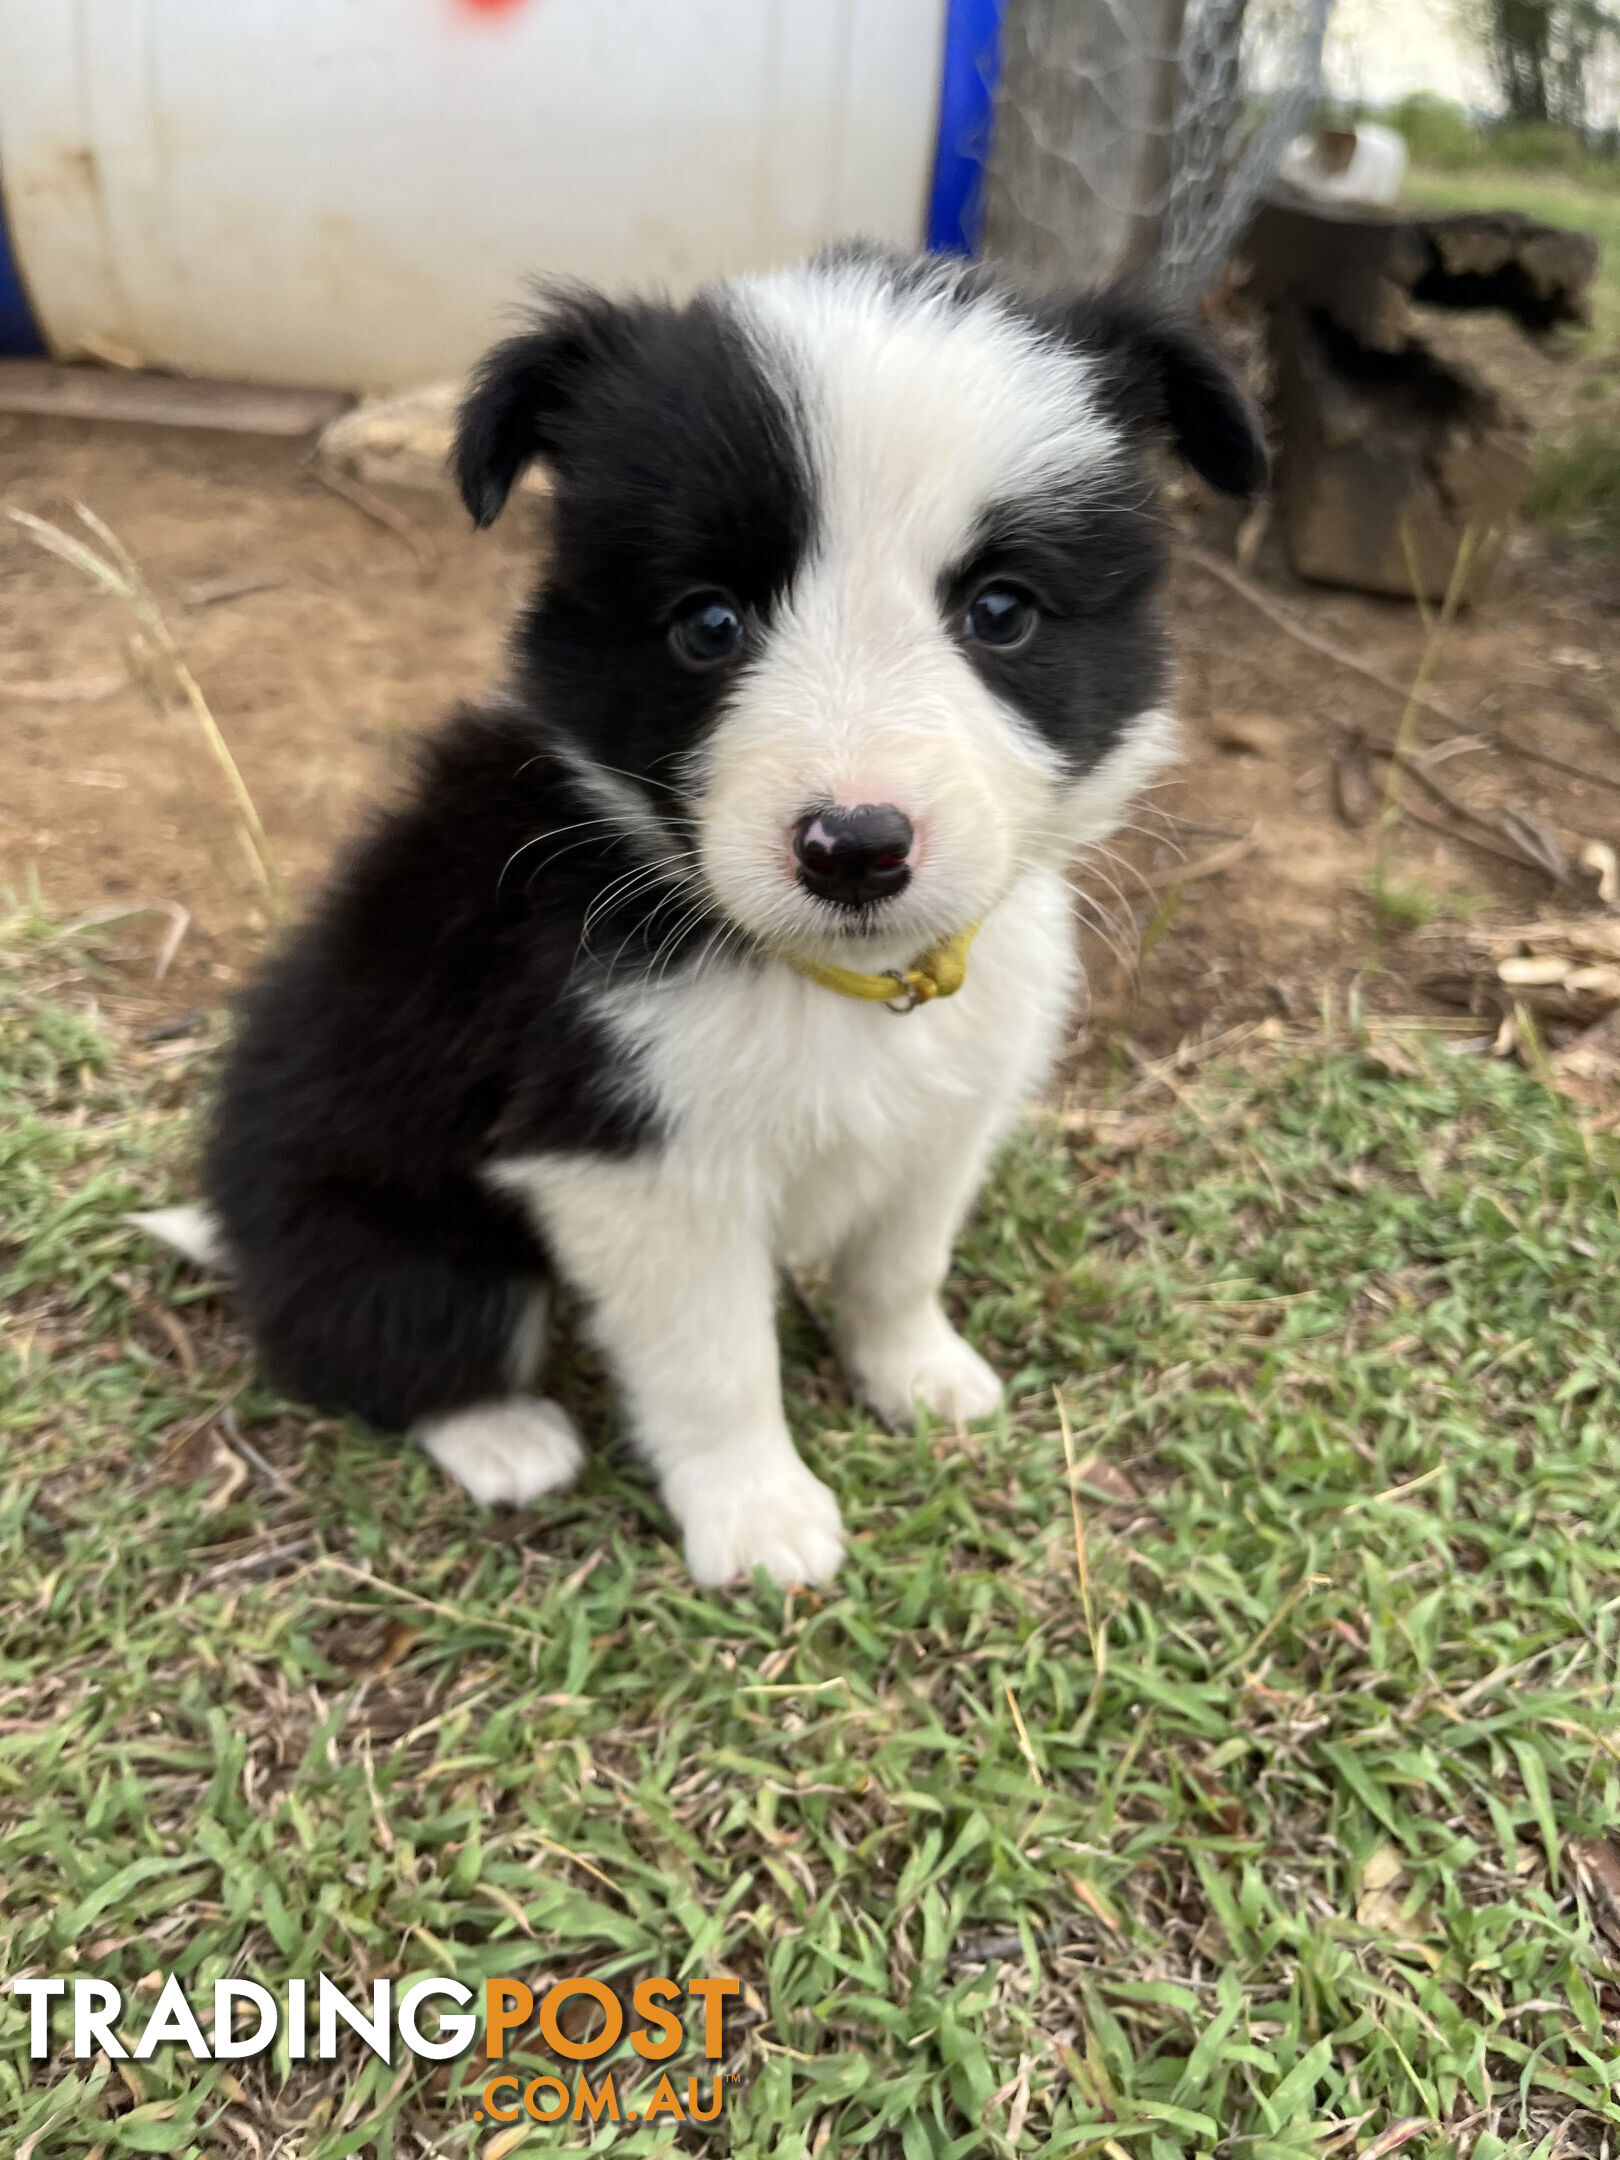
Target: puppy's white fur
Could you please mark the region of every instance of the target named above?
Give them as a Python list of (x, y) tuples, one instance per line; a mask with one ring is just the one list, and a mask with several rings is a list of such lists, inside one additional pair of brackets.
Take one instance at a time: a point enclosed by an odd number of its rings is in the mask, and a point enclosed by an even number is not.
[(560, 1406), (551, 1400), (514, 1397), (425, 1422), (412, 1433), (420, 1446), (475, 1499), (486, 1505), (524, 1506), (545, 1494), (571, 1485), (583, 1464), (583, 1449), (576, 1429)]
[(177, 1251), (199, 1268), (211, 1271), (229, 1272), (229, 1259), (217, 1220), (207, 1206), (192, 1203), (128, 1213), (124, 1220)]
[(493, 1176), (526, 1203), (563, 1270), (586, 1291), (597, 1334), (625, 1389), (637, 1436), (682, 1530), (696, 1579), (715, 1584), (761, 1564), (780, 1579), (826, 1580), (843, 1549), (836, 1501), (797, 1458), (783, 1412), (774, 1316), (775, 1266), (782, 1259), (831, 1266), (841, 1353), (855, 1387), (886, 1420), (908, 1423), (917, 1405), (952, 1420), (987, 1415), (1000, 1399), (995, 1375), (946, 1322), (939, 1299), (953, 1239), (995, 1144), (1048, 1072), (1062, 1040), (1078, 976), (1068, 891), (1056, 871), (1030, 871), (984, 924), (962, 992), (907, 1017), (835, 997), (783, 964), (617, 993), (609, 1014), (667, 1117), (671, 1137), (657, 1155), (621, 1162), (549, 1156), (503, 1162)]

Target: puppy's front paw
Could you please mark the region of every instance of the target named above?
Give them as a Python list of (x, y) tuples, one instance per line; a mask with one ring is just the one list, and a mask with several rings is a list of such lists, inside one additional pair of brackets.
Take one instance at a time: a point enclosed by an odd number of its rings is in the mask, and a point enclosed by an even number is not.
[(697, 1583), (717, 1587), (763, 1566), (777, 1583), (820, 1584), (832, 1579), (844, 1552), (840, 1512), (834, 1495), (790, 1452), (777, 1450), (759, 1461), (739, 1463), (733, 1454), (670, 1474), (664, 1481), (665, 1498), (683, 1531), (687, 1564)]
[(585, 1456), (573, 1424), (558, 1404), (549, 1400), (516, 1397), (479, 1406), (417, 1425), (411, 1437), (476, 1500), (486, 1505), (524, 1506), (548, 1492), (563, 1489), (577, 1477)]
[(1002, 1392), (997, 1374), (936, 1310), (919, 1317), (912, 1325), (889, 1330), (877, 1338), (856, 1338), (847, 1347), (846, 1360), (855, 1389), (883, 1422), (894, 1427), (910, 1427), (919, 1405), (935, 1417), (955, 1426), (991, 1415), (1000, 1404)]

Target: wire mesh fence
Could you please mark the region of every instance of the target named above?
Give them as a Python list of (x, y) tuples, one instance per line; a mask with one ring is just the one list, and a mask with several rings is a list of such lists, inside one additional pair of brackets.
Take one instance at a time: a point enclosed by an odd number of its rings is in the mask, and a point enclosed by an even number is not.
[(1332, 0), (1008, 0), (984, 209), (984, 250), (1038, 287), (1095, 283), (1128, 270), (1152, 267), (1161, 285), (1186, 300), (1205, 288), (1237, 238), (1288, 142), (1304, 126), (1320, 94), (1322, 51)]

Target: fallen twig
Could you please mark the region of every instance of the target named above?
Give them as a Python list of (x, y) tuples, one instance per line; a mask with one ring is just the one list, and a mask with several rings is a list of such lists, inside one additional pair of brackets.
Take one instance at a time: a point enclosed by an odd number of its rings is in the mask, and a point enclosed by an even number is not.
[(1166, 890), (1225, 871), (1243, 860), (1256, 849), (1259, 839), (1259, 829), (1257, 825), (1242, 837), (1191, 862), (1152, 873), (1140, 873), (1142, 884), (1150, 891)]
[(183, 596), (187, 610), (198, 611), (225, 602), (265, 591), (279, 589), (283, 581), (267, 573), (229, 576), (188, 586)]
[(1471, 832), (1426, 816), (1403, 803), (1402, 815), (1409, 822), (1437, 835), (1468, 846), (1519, 869), (1540, 868), (1525, 856), (1481, 838)]
[(1177, 544), (1181, 555), (1239, 595), (1287, 635), (1326, 658), (1382, 688), (1405, 707), (1410, 702), (1444, 720), (1454, 728), (1462, 725), (1454, 710), (1421, 686), (1416, 689), (1338, 644), (1303, 626), (1237, 569), (1192, 543), (1184, 541)]
[(1506, 735), (1499, 735), (1497, 739), (1501, 746), (1521, 757), (1585, 782), (1620, 792), (1620, 778), (1576, 764), (1522, 743)]
[(317, 482), (390, 531), (406, 545), (424, 574), (429, 574), (439, 567), (439, 553), (405, 516), (363, 484), (318, 462), (312, 462), (307, 469)]
[[(1421, 758), (1385, 751), (1403, 775), (1414, 781), (1454, 818), (1492, 836), (1493, 844), (1486, 850), (1519, 867), (1532, 869), (1560, 884), (1571, 885), (1574, 881), (1566, 863), (1562, 873), (1551, 858), (1527, 844), (1510, 820), (1516, 813), (1486, 814), (1473, 809), (1438, 783)], [(1469, 832), (1434, 825), (1432, 820), (1415, 820), (1481, 847)], [(1404, 803), (1400, 807), (1401, 816), (1416, 816)]]

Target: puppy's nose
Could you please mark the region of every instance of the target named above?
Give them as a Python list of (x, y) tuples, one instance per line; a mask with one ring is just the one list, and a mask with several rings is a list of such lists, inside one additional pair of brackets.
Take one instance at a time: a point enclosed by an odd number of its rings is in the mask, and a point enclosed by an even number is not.
[(794, 844), (799, 882), (814, 895), (850, 908), (898, 895), (911, 879), (909, 858), (914, 836), (911, 820), (894, 804), (830, 807), (805, 814), (794, 829)]

